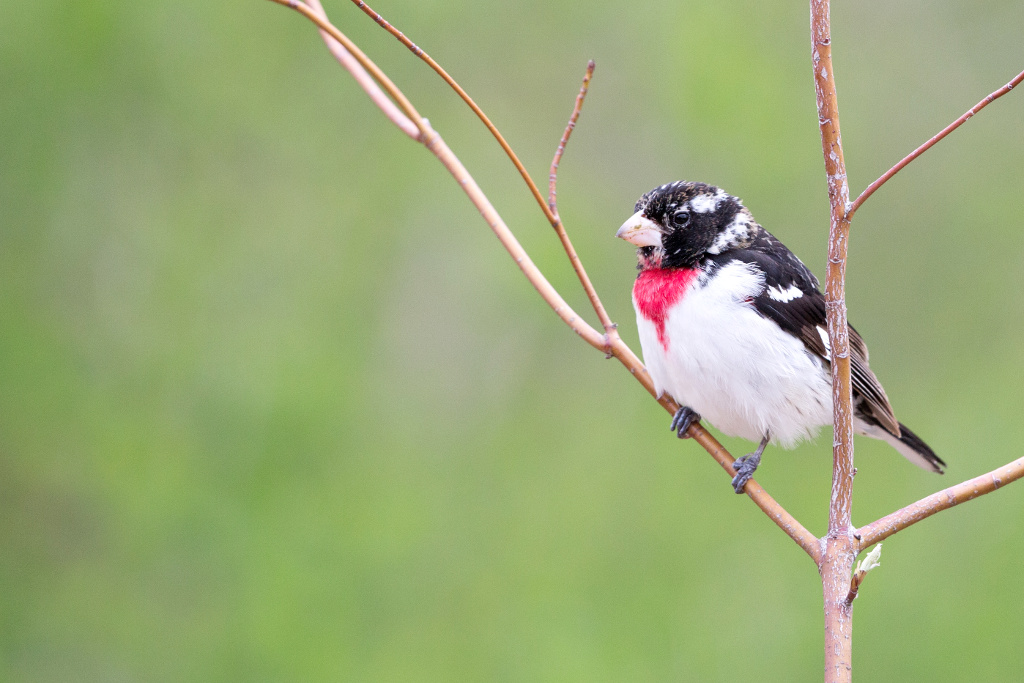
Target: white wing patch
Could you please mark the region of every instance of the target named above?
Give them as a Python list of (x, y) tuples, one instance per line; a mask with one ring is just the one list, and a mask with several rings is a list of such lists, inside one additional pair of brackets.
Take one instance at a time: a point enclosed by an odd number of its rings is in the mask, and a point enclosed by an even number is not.
[(828, 334), (826, 329), (819, 325), (816, 328), (825, 348), (825, 359), (831, 362), (830, 346)]
[(767, 288), (767, 293), (770, 298), (776, 301), (784, 303), (794, 300), (803, 296), (803, 292), (794, 284), (792, 284), (785, 290), (778, 286), (772, 286)]

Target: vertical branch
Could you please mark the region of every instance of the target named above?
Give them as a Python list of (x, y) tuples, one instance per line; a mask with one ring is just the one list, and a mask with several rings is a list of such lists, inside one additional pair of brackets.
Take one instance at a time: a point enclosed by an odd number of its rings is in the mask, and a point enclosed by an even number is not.
[(835, 437), (834, 454), (833, 495), (829, 518), (829, 535), (848, 534), (851, 515), (851, 501), (853, 474), (852, 422), (849, 338), (845, 300), (845, 275), (849, 229), (846, 213), (849, 196), (840, 132), (835, 82), (832, 67), (828, 18), (829, 0), (811, 0), (814, 11), (814, 75), (823, 151), (827, 176), (831, 215), (825, 292), (831, 359)]
[(811, 0), (812, 57), (818, 114), (831, 210), (827, 272), (825, 292), (833, 391), (834, 435), (833, 476), (828, 528), (820, 570), (823, 583), (825, 622), (825, 681), (851, 681), (852, 651), (852, 606), (847, 600), (850, 573), (855, 555), (851, 521), (853, 471), (853, 456), (849, 337), (846, 313), (844, 283), (849, 229), (848, 210), (849, 194), (840, 133), (836, 89), (831, 56), (829, 0)]

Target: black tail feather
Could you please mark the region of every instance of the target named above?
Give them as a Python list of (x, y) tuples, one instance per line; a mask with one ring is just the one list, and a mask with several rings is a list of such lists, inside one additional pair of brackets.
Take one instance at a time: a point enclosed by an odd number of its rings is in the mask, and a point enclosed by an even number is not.
[(942, 474), (944, 469), (947, 465), (943, 460), (936, 455), (932, 449), (911, 430), (901, 423), (900, 424), (901, 435), (898, 441), (915, 452), (925, 459), (935, 472)]
[(926, 470), (941, 474), (946, 464), (932, 449), (911, 430), (901, 423), (897, 423), (901, 433), (898, 437), (882, 426), (874, 416), (857, 409), (858, 405), (855, 409), (854, 429), (857, 433), (887, 442), (901, 454), (913, 463)]

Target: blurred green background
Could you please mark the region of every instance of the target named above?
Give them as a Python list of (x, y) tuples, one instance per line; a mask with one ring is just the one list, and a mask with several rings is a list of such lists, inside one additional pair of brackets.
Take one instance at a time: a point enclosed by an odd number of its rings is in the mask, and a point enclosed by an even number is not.
[[(804, 554), (746, 499), (731, 494), (726, 475), (698, 446), (671, 437), (667, 416), (619, 366), (584, 345), (548, 310), (435, 159), (390, 126), (328, 55), (308, 21), (271, 2), (4, 2), (0, 8), (0, 429), (0, 679), (15, 681), (820, 681), (822, 621), (819, 577)], [(758, 219), (822, 275), (828, 211), (810, 68), (807, 4), (751, 0), (621, 2), (380, 0), (377, 8), (448, 68), (486, 109), (542, 182), (588, 57), (598, 64), (588, 103), (562, 166), (559, 204), (577, 247), (626, 340), (638, 350), (630, 300), (634, 252), (612, 235), (642, 192), (676, 178), (707, 180), (743, 198)], [(854, 224), (848, 280), (850, 310), (898, 413), (951, 464), (944, 479), (915, 468), (879, 442), (857, 440), (856, 524), (1021, 455), (1024, 365), (1024, 94), (1010, 93), (901, 174), (862, 208)], [(1002, 681), (1020, 678), (1024, 621), (1024, 484), (931, 519), (891, 540), (856, 605), (854, 654), (857, 680)], [(854, 192), (1024, 67), (1024, 5), (1014, 1), (890, 3), (877, 0), (834, 8), (834, 49), (848, 167)], [(350, 4), (333, 0), (327, 12), (394, 78), (463, 159), (540, 266), (577, 309), (593, 319), (552, 232), (487, 133), (432, 73)], [(831, 462), (827, 429), (820, 439), (793, 452), (770, 451), (757, 479), (816, 534), (825, 530)], [(736, 454), (752, 445), (727, 439)]]

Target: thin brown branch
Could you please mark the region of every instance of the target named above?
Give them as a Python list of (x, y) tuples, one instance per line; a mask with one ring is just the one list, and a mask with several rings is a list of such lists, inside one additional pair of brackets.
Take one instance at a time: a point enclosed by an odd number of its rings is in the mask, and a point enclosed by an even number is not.
[(1001, 88), (991, 93), (957, 119), (912, 152), (867, 187), (854, 201), (847, 212), (847, 218), (851, 220), (853, 215), (865, 200), (903, 168), (968, 120), (989, 104), (1007, 93), (1022, 82), (1024, 82), (1024, 71), (1023, 71)]
[(825, 297), (831, 358), (835, 439), (834, 456), (833, 496), (829, 520), (829, 535), (848, 534), (850, 523), (853, 474), (852, 467), (853, 454), (849, 340), (845, 301), (845, 273), (849, 228), (845, 207), (849, 195), (839, 122), (836, 90), (831, 55), (828, 0), (811, 0), (814, 41), (812, 58), (820, 128), (831, 212)]
[(819, 570), (822, 576), (825, 616), (825, 681), (848, 683), (852, 675), (852, 606), (846, 601), (850, 573), (855, 556), (851, 526), (852, 494), (854, 471), (849, 342), (844, 285), (849, 229), (849, 221), (846, 213), (849, 193), (840, 130), (836, 87), (831, 56), (830, 9), (828, 0), (810, 0), (813, 74), (831, 214), (825, 294), (832, 377), (834, 434), (832, 491), (827, 532)]
[(549, 171), (549, 186), (548, 207), (555, 219), (552, 225), (593, 308), (605, 330), (606, 338), (606, 353), (609, 359), (612, 355), (612, 345), (618, 337), (617, 325), (612, 322), (580, 260), (573, 246), (558, 212), (556, 198), (557, 170), (569, 138), (578, 120), (595, 66), (594, 60), (590, 60), (588, 65), (568, 123), (557, 148)]
[[(387, 118), (403, 132), (414, 140), (419, 140), (420, 132), (415, 123), (407, 117), (381, 89), (370, 75), (347, 49), (327, 31), (321, 28), (319, 31), (329, 50), (338, 62), (349, 72), (370, 98), (373, 103), (378, 106)], [(307, 4), (326, 21), (327, 16), (319, 0), (308, 0)]]
[(994, 491), (1010, 483), (1024, 478), (1024, 456), (995, 470), (935, 493), (890, 514), (857, 530), (859, 548), (865, 548), (882, 540), (920, 521), (937, 513)]
[(502, 244), (530, 282), (563, 321), (593, 347), (601, 350), (605, 349), (605, 337), (583, 320), (564, 300), (533, 262), (473, 178), (440, 136), (435, 133), (432, 139), (426, 143), (428, 148), (452, 174), (481, 213)]
[[(298, 0), (271, 0), (298, 10), (352, 53), (362, 67), (376, 79), (421, 131), (420, 139), (454, 177), (531, 284), (561, 319), (590, 345), (615, 357), (671, 415), (680, 407), (667, 395), (658, 395), (646, 367), (617, 334), (601, 334), (578, 316), (541, 273), (467, 170), (443, 140), (416, 111), (401, 92), (363, 53), (324, 18)], [(821, 557), (820, 542), (752, 479), (744, 490), (757, 506), (818, 563)], [(688, 432), (731, 476), (735, 475), (732, 456), (706, 429), (695, 423)], [(543, 209), (550, 211), (549, 207), (542, 202)]]
[(595, 61), (589, 60), (580, 90), (576, 98), (575, 104), (569, 120), (558, 145), (550, 167), (548, 205), (552, 213), (556, 218), (560, 218), (557, 206), (556, 191), (558, 167), (570, 136), (576, 125), (584, 102), (595, 67)]

